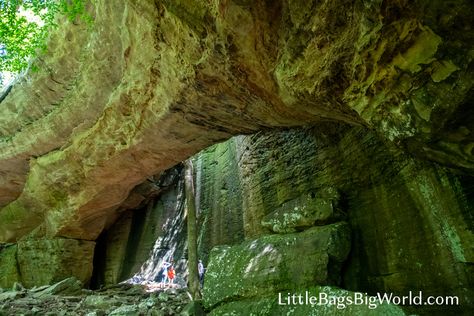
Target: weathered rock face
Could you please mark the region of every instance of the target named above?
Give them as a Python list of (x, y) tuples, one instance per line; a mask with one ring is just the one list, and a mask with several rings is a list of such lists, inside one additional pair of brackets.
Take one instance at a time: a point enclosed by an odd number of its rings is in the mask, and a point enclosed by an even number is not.
[(88, 283), (92, 275), (93, 268), (92, 264), (95, 242), (61, 238), (55, 238), (53, 239), (24, 240), (18, 243), (18, 251), (17, 255), (22, 284), (28, 287), (31, 287), (40, 284), (52, 284), (71, 276), (75, 277), (83, 283)]
[(21, 282), (20, 275), (18, 270), (17, 253), (17, 246), (13, 244), (9, 245), (2, 245), (0, 249), (0, 266), (2, 272), (0, 276), (0, 288), (7, 288), (12, 286), (16, 282)]
[[(292, 235), (266, 236), (275, 233), (303, 236), (317, 230), (310, 226), (346, 220), (352, 228), (352, 249), (342, 271), (329, 271), (322, 248), (302, 242), (302, 250), (317, 254), (318, 264), (307, 270), (308, 279), (295, 285), (310, 288), (309, 280), (316, 275), (338, 276), (344, 289), (366, 292), (387, 291), (403, 294), (416, 287), (429, 295), (459, 295), (463, 312), (472, 306), (474, 241), (472, 183), (474, 133), (472, 51), (473, 35), (471, 24), (474, 8), (472, 1), (343, 1), (231, 1), (168, 0), (122, 1), (97, 1), (91, 11), (96, 21), (91, 27), (66, 21), (51, 37), (49, 53), (36, 61), (41, 71), (29, 74), (13, 87), (0, 106), (0, 241), (18, 241), (0, 252), (0, 263), (9, 267), (1, 282), (10, 283), (18, 277), (28, 286), (74, 275), (86, 283), (91, 276), (94, 241), (127, 209), (143, 204), (139, 184), (206, 147), (237, 134), (260, 133), (236, 138), (198, 157), (199, 207), (202, 223), (200, 254), (205, 260), (212, 246), (229, 243), (250, 262), (257, 256), (245, 247), (252, 242), (274, 241), (288, 253), (293, 252), (277, 242)], [(135, 215), (124, 216), (109, 240), (120, 255), (132, 254), (130, 263), (106, 253), (104, 280), (117, 281), (137, 267), (142, 250), (127, 248), (146, 240), (135, 231)], [(214, 282), (229, 286), (224, 298), (215, 299), (209, 306), (244, 296), (250, 301), (263, 299), (262, 283), (243, 282), (242, 288), (225, 283), (227, 275), (215, 276)], [(267, 278), (283, 283), (284, 275), (270, 273), (271, 267), (263, 264)], [(271, 130), (305, 125), (307, 129), (280, 131)], [(295, 271), (295, 264), (280, 266), (278, 271)], [(44, 266), (44, 271), (34, 275), (36, 266)], [(325, 238), (310, 239), (319, 246)], [(145, 224), (142, 231), (154, 231)]]
[(299, 234), (277, 235), (267, 236), (232, 247), (215, 247), (210, 256), (210, 263), (207, 270), (204, 291), (204, 304), (209, 308), (226, 301), (244, 298), (263, 296), (281, 291), (307, 287), (316, 284), (337, 284), (340, 277), (340, 268), (349, 253), (350, 245), (350, 229), (345, 222), (321, 227), (315, 227)]
[(19, 242), (15, 245), (2, 245), (0, 249), (0, 270), (2, 271), (0, 279), (0, 288), (9, 288), (16, 282), (20, 282), (27, 287), (31, 287), (36, 285), (51, 284), (72, 276), (80, 280), (82, 284), (88, 285), (92, 275), (93, 266), (92, 262), (94, 252), (95, 242), (63, 238), (54, 238), (52, 239), (25, 239)]
[[(96, 287), (113, 285), (128, 279), (135, 275), (139, 278), (150, 281), (157, 275), (161, 260), (165, 259), (169, 261), (174, 258), (177, 277), (182, 278), (186, 262), (183, 258), (186, 247), (185, 242), (186, 241), (183, 174), (181, 165), (169, 170), (154, 182), (154, 186), (157, 196), (151, 197), (146, 194), (148, 202), (141, 208), (137, 210), (128, 210), (123, 212), (121, 217), (108, 229), (100, 236), (95, 253), (93, 286)], [(137, 194), (137, 188), (133, 191)]]
[(206, 146), (235, 134), (252, 132), (262, 128), (302, 125), (328, 119), (366, 125), (377, 130), (386, 139), (395, 141), (421, 156), (469, 171), (473, 170), (472, 135), (472, 112), (469, 106), (473, 80), (470, 52), (473, 40), (470, 25), (473, 9), (472, 1), (428, 1), (410, 2), (388, 1), (232, 1), (205, 3), (196, 0), (180, 1), (150, 1), (97, 1), (92, 11), (95, 21), (92, 27), (66, 23), (51, 37), (49, 54), (38, 60), (41, 71), (20, 81), (3, 100), (1, 108), (0, 201), (5, 206), (0, 213), (0, 240), (15, 240), (41, 226), (34, 234), (38, 236), (58, 236), (94, 240), (115, 215), (114, 211), (127, 196), (129, 191), (148, 176), (168, 168)]
[[(292, 293), (284, 292), (278, 297), (278, 294), (257, 300), (245, 300), (224, 304), (212, 310), (210, 315), (214, 316), (221, 315), (246, 315), (246, 314), (263, 316), (272, 315), (292, 315), (297, 316), (301, 315), (314, 316), (324, 315), (349, 316), (385, 316), (402, 316), (407, 314), (400, 307), (392, 305), (375, 303), (375, 297), (366, 296), (364, 293), (355, 293), (334, 287), (326, 286), (312, 287), (304, 291), (296, 291)], [(367, 300), (368, 304), (353, 304), (357, 301), (357, 297), (363, 301)], [(341, 301), (340, 297), (352, 299), (351, 303)], [(297, 296), (293, 302), (293, 295)], [(324, 304), (324, 302), (331, 302), (331, 304)], [(316, 299), (311, 302), (311, 298)]]
[(200, 153), (194, 159), (196, 178), (195, 184), (197, 211), (200, 215), (199, 221), (200, 231), (198, 246), (201, 257), (207, 258), (210, 250), (215, 246), (225, 244), (236, 244), (244, 240), (244, 234), (243, 227), (244, 223), (242, 206), (243, 200), (240, 178), (239, 169), (236, 164), (238, 160), (235, 146), (229, 146), (229, 142), (234, 143), (238, 138), (233, 138), (226, 142), (217, 144)]
[(282, 233), (295, 232), (312, 226), (330, 223), (344, 218), (344, 214), (337, 206), (339, 198), (337, 191), (330, 188), (325, 192), (319, 192), (317, 198), (315, 193), (310, 193), (299, 197), (284, 203), (274, 211), (263, 218), (260, 224), (265, 228), (277, 233)]
[[(308, 221), (318, 224), (314, 216), (336, 210), (348, 221), (352, 230), (352, 248), (341, 274), (343, 280), (340, 286), (349, 290), (371, 293), (387, 292), (405, 295), (412, 290), (422, 290), (425, 295), (458, 295), (461, 303), (459, 307), (447, 306), (416, 308), (410, 311), (423, 314), (453, 312), (468, 312), (472, 307), (474, 282), (472, 275), (474, 224), (472, 213), (474, 205), (470, 191), (474, 178), (457, 174), (436, 164), (421, 161), (380, 140), (379, 136), (362, 128), (330, 123), (320, 127), (261, 133), (249, 136), (240, 136), (209, 149), (195, 158), (196, 166), (200, 166), (202, 188), (218, 183), (223, 184), (230, 173), (238, 175), (239, 187), (234, 201), (225, 190), (201, 191), (200, 220), (214, 225), (202, 225), (202, 235), (220, 236), (213, 227), (227, 226), (227, 217), (221, 217), (218, 205), (211, 203), (225, 198), (227, 205), (236, 205), (242, 214), (241, 222), (236, 221), (229, 234), (240, 229), (246, 239), (270, 238), (271, 232), (287, 233), (297, 229), (306, 229)], [(227, 278), (223, 275), (219, 280), (210, 275), (210, 292), (217, 282), (232, 288), (234, 278)], [(312, 210), (302, 226), (294, 225), (301, 221), (303, 210)], [(293, 261), (294, 266), (304, 265), (308, 261), (303, 255), (300, 260)], [(227, 152), (236, 152), (225, 159), (220, 154), (227, 145)], [(264, 300), (266, 294), (258, 293), (250, 301)], [(210, 271), (216, 260), (212, 254), (207, 260)], [(207, 247), (201, 245), (201, 256), (207, 259)], [(335, 208), (327, 208), (328, 202), (318, 205), (317, 200), (330, 201)], [(249, 243), (235, 240), (236, 249)], [(231, 236), (224, 236), (222, 244), (232, 241)], [(215, 170), (229, 170), (220, 174)], [(239, 287), (246, 284), (239, 280)], [(250, 286), (241, 291), (254, 289)], [(278, 294), (273, 292), (272, 300)], [(240, 300), (236, 295), (232, 300)]]

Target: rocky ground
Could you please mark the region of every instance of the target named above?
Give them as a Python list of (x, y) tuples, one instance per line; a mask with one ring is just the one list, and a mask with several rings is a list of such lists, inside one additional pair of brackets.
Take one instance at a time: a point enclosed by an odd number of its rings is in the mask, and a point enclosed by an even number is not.
[(165, 315), (196, 315), (196, 306), (190, 301), (190, 297), (185, 289), (172, 288), (168, 287), (163, 289), (151, 288), (142, 285), (120, 284), (95, 291), (83, 289), (81, 283), (73, 278), (69, 278), (53, 285), (25, 289), (18, 283), (11, 289), (0, 289), (0, 316), (15, 315), (85, 315), (89, 316), (110, 315), (154, 315), (158, 316)]

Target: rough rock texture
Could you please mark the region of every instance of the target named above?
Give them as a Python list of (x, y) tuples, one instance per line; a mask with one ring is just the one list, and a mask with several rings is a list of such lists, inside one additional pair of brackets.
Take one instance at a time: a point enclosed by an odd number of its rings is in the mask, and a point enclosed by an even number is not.
[(376, 130), (384, 137), (423, 157), (468, 171), (473, 171), (472, 110), (469, 105), (473, 81), (471, 50), (473, 41), (470, 23), (474, 6), (470, 0), (452, 1), (284, 1), (131, 1), (97, 1), (91, 11), (95, 21), (92, 27), (65, 22), (51, 37), (48, 54), (37, 61), (41, 71), (28, 75), (11, 89), (0, 106), (0, 201), (5, 206), (0, 212), (0, 241), (15, 240), (35, 229), (36, 236), (58, 236), (94, 240), (115, 216), (114, 211), (126, 198), (131, 189), (147, 177), (168, 168), (201, 149), (235, 134), (253, 132), (263, 128), (302, 125), (329, 119), (366, 125)]
[(17, 246), (14, 244), (0, 244), (0, 288), (6, 288), (12, 286), (16, 282), (20, 282), (20, 275), (18, 270), (17, 253)]
[[(210, 308), (220, 303), (236, 299), (263, 296), (271, 293), (314, 285), (337, 284), (340, 277), (340, 268), (350, 251), (350, 230), (347, 223), (341, 222), (331, 225), (312, 228), (302, 233), (294, 234), (266, 236), (234, 246), (229, 247), (223, 246), (214, 248), (211, 252), (205, 280), (203, 298), (205, 307)], [(304, 262), (297, 258), (305, 258)]]
[(119, 219), (99, 237), (94, 259), (94, 274), (93, 287), (107, 286), (121, 282), (135, 275), (140, 278), (151, 280), (156, 276), (161, 261), (166, 256), (166, 260), (175, 259), (177, 274), (181, 276), (186, 263), (178, 260), (183, 258), (185, 254), (185, 243), (186, 239), (183, 185), (183, 178), (182, 168), (178, 166), (167, 171), (155, 181), (155, 186), (160, 187), (160, 192), (147, 203), (144, 207), (134, 211), (130, 210), (124, 211)]
[(172, 289), (159, 292), (147, 293), (145, 287), (125, 284), (107, 288), (97, 291), (83, 290), (76, 286), (78, 281), (73, 278), (69, 278), (51, 286), (36, 287), (28, 290), (21, 288), (14, 290), (0, 291), (0, 315), (47, 315), (54, 316), (85, 315), (92, 316), (107, 315), (136, 316), (140, 315), (151, 316), (160, 316), (177, 315), (186, 308), (190, 299), (185, 291)]
[[(35, 61), (41, 71), (27, 74), (1, 99), (0, 110), (0, 241), (17, 241), (18, 270), (25, 285), (50, 282), (72, 274), (87, 283), (91, 273), (94, 240), (120, 216), (123, 210), (144, 203), (137, 185), (208, 146), (238, 134), (259, 133), (239, 137), (214, 149), (222, 158), (203, 157), (201, 178), (216, 185), (200, 190), (202, 223), (201, 250), (205, 258), (211, 246), (227, 243), (239, 243), (246, 239), (286, 238), (280, 235), (266, 236), (275, 225), (278, 232), (305, 229), (314, 219), (311, 214), (302, 222), (281, 220), (285, 208), (294, 204), (311, 204), (306, 197), (320, 198), (329, 187), (339, 192), (338, 204), (352, 228), (352, 249), (342, 274), (344, 288), (356, 291), (392, 291), (402, 295), (416, 287), (429, 295), (459, 295), (461, 307), (432, 307), (421, 312), (465, 312), (472, 309), (474, 246), (472, 178), (474, 167), (474, 130), (472, 53), (474, 4), (469, 0), (372, 1), (360, 0), (288, 0), (266, 1), (221, 0), (211, 1), (189, 0), (98, 0), (90, 11), (95, 20), (91, 27), (66, 21), (50, 36), (49, 53)], [(124, 217), (122, 231), (129, 246), (135, 245), (134, 216)], [(137, 262), (121, 263), (115, 258), (110, 280), (120, 279)], [(6, 263), (10, 275), (14, 275), (13, 249), (2, 249), (0, 264)], [(118, 244), (119, 254), (141, 252)], [(270, 130), (305, 125), (307, 129), (280, 131)], [(213, 170), (223, 170), (228, 180), (209, 173)], [(211, 161), (219, 161), (215, 167), (206, 167)], [(33, 275), (39, 265), (45, 270)]]
[(338, 197), (337, 191), (329, 189), (325, 195), (324, 192), (319, 193), (317, 198), (315, 193), (306, 194), (284, 203), (274, 211), (263, 218), (261, 222), (262, 226), (269, 229), (274, 232), (281, 233), (295, 232), (312, 226), (328, 224), (344, 217), (343, 211), (337, 209)]
[(44, 284), (52, 284), (70, 276), (74, 276), (84, 284), (89, 283), (93, 271), (92, 261), (94, 250), (95, 242), (62, 238), (56, 238), (52, 239), (47, 239), (23, 240), (18, 243), (18, 252), (17, 257), (21, 278), (21, 282), (27, 287)]
[[(407, 314), (399, 307), (385, 303), (381, 304), (377, 303), (359, 304), (348, 303), (347, 301), (332, 301), (332, 304), (322, 304), (326, 301), (322, 300), (319, 306), (320, 301), (316, 301), (315, 305), (306, 303), (306, 299), (312, 297), (319, 299), (320, 295), (324, 298), (328, 298), (328, 303), (331, 297), (335, 297), (338, 299), (350, 297), (354, 298), (359, 295), (365, 299), (375, 302), (374, 297), (369, 297), (360, 292), (359, 294), (334, 287), (323, 286), (309, 288), (303, 291), (287, 292), (281, 292), (281, 298), (276, 294), (257, 300), (246, 300), (225, 304), (213, 309), (209, 315), (215, 316), (222, 315), (253, 315), (257, 316), (276, 315), (291, 315), (298, 316), (302, 315), (311, 316), (327, 315), (344, 316), (379, 316), (402, 316)], [(287, 301), (288, 294), (293, 295), (301, 295), (303, 304), (292, 304)], [(299, 303), (299, 298), (295, 301)], [(356, 302), (353, 298), (352, 302)]]
[(199, 253), (203, 259), (207, 259), (209, 252), (214, 246), (226, 244), (236, 244), (244, 240), (243, 222), (242, 193), (240, 179), (239, 169), (236, 164), (238, 160), (235, 146), (228, 146), (236, 140), (236, 138), (232, 138), (227, 142), (216, 144), (201, 152), (193, 158), (196, 176), (195, 181), (196, 203), (199, 225), (201, 227), (198, 242)]
[[(250, 239), (270, 233), (262, 220), (295, 201), (311, 201), (308, 196), (317, 196), (333, 190), (338, 192), (338, 208), (345, 214), (352, 230), (352, 248), (343, 270), (343, 281), (341, 285), (346, 289), (374, 294), (378, 292), (392, 292), (405, 296), (412, 289), (421, 290), (427, 295), (458, 295), (461, 301), (460, 307), (444, 306), (416, 308), (411, 312), (419, 314), (468, 313), (474, 306), (472, 299), (474, 286), (473, 269), (474, 220), (473, 215), (474, 197), (472, 193), (473, 177), (455, 173), (449, 169), (411, 157), (389, 143), (381, 141), (380, 136), (361, 128), (329, 123), (319, 127), (260, 133), (255, 135), (237, 137), (217, 146), (223, 147), (227, 144), (228, 150), (241, 154), (225, 161), (212, 156), (214, 149), (199, 155), (207, 155), (207, 165), (203, 164), (201, 178), (206, 181), (206, 173), (211, 173), (218, 167), (229, 172), (214, 175), (217, 182), (227, 178), (229, 173), (237, 174), (240, 187), (236, 189), (239, 193), (234, 201), (227, 197), (228, 206), (237, 203), (237, 208), (242, 210), (242, 222), (233, 227), (231, 231), (241, 229), (246, 238)], [(222, 199), (221, 194), (228, 196), (226, 191), (201, 192), (210, 196), (201, 196), (201, 209), (207, 209), (201, 215), (201, 221), (214, 223), (215, 227), (227, 225), (227, 218), (219, 215), (220, 210), (209, 201)], [(202, 234), (211, 234), (212, 227), (203, 225), (202, 230), (211, 230)], [(228, 244), (233, 236), (225, 236), (222, 240)], [(202, 255), (206, 257), (206, 246), (202, 245)], [(202, 182), (203, 188), (210, 183)]]

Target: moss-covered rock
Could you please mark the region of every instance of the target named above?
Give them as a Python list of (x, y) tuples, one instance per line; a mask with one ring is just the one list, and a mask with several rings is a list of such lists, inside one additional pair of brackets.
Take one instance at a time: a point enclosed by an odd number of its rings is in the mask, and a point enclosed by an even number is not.
[(237, 298), (261, 296), (266, 293), (304, 287), (316, 284), (335, 284), (339, 281), (340, 265), (347, 257), (350, 247), (350, 230), (347, 223), (340, 222), (327, 226), (315, 227), (301, 233), (282, 235), (269, 235), (231, 247), (227, 246), (216, 247), (211, 251), (209, 264), (205, 279), (204, 292), (204, 303), (206, 307), (211, 307), (221, 302), (232, 300)]
[(296, 232), (317, 225), (323, 225), (343, 219), (343, 213), (337, 208), (338, 198), (336, 190), (331, 190), (333, 194), (332, 198), (322, 198), (312, 193), (302, 195), (295, 199), (286, 202), (274, 211), (263, 218), (261, 224), (272, 231), (278, 233), (285, 233)]
[[(385, 140), (394, 141), (422, 157), (472, 172), (474, 168), (472, 112), (470, 104), (474, 82), (470, 26), (474, 8), (471, 0), (458, 0), (455, 5), (448, 1), (331, 1), (248, 1), (204, 2), (197, 0), (163, 1), (146, 0), (138, 1), (95, 1), (90, 11), (95, 20), (91, 28), (75, 23), (64, 22), (51, 36), (48, 53), (37, 62), (40, 72), (27, 74), (2, 101), (0, 115), (0, 206), (0, 241), (15, 241), (46, 222), (44, 235), (95, 240), (114, 217), (114, 211), (133, 188), (149, 176), (169, 168), (202, 149), (237, 134), (247, 134), (264, 129), (309, 125), (328, 120), (366, 125), (376, 130)], [(248, 227), (253, 237), (261, 233), (257, 227)], [(285, 202), (288, 192), (281, 191), (278, 202)], [(259, 217), (266, 214), (249, 212), (244, 215)]]
[(26, 287), (30, 287), (38, 285), (51, 284), (58, 282), (69, 277), (74, 276), (84, 284), (88, 283), (92, 274), (92, 259), (94, 250), (95, 242), (80, 240), (61, 238), (56, 238), (52, 239), (28, 239), (18, 242), (18, 260), (22, 282)]
[(195, 167), (196, 177), (196, 200), (200, 226), (199, 247), (200, 257), (207, 262), (207, 258), (211, 249), (215, 246), (225, 244), (229, 245), (239, 243), (244, 240), (244, 232), (243, 225), (244, 221), (242, 199), (242, 189), (240, 173), (237, 163), (239, 154), (236, 150), (235, 144), (238, 139), (234, 138), (226, 142), (214, 145), (196, 155), (193, 161)]
[[(382, 140), (377, 134), (360, 127), (351, 127), (333, 123), (313, 128), (263, 132), (255, 135), (237, 137), (225, 143), (239, 154), (228, 169), (239, 168), (232, 173), (239, 173), (243, 194), (237, 199), (228, 201), (230, 205), (242, 203), (244, 227), (247, 236), (269, 234), (262, 229), (261, 220), (286, 203), (313, 194), (316, 198), (325, 187), (335, 187), (340, 194), (339, 208), (344, 211), (352, 230), (352, 247), (348, 260), (344, 266), (342, 287), (349, 290), (372, 293), (388, 291), (403, 295), (414, 289), (420, 289), (427, 295), (458, 295), (462, 304), (457, 310), (462, 311), (473, 305), (474, 274), (473, 265), (474, 223), (472, 216), (474, 209), (474, 200), (471, 189), (474, 184), (474, 177), (456, 174), (451, 170), (432, 163), (416, 159)], [(450, 312), (454, 306), (422, 306), (425, 314)], [(226, 217), (210, 206), (215, 217), (208, 218), (209, 222), (225, 223)], [(226, 174), (215, 174), (216, 181), (220, 181), (219, 176), (226, 177)]]
[[(352, 292), (334, 287), (324, 286), (320, 286), (292, 292), (277, 293), (258, 299), (245, 300), (232, 302), (222, 305), (212, 310), (210, 315), (214, 316), (235, 315), (270, 316), (270, 315), (317, 316), (323, 315), (332, 316), (402, 316), (407, 314), (399, 307), (385, 303), (381, 304), (376, 303), (376, 297), (370, 297), (363, 293)], [(350, 300), (358, 304), (349, 303)]]
[(17, 255), (17, 248), (16, 244), (0, 244), (0, 288), (9, 288), (16, 282), (20, 282), (20, 275), (18, 270)]

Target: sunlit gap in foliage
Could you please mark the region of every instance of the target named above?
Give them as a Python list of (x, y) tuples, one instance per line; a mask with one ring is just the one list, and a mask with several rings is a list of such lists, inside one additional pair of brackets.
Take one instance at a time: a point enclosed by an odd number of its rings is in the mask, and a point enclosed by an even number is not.
[(37, 70), (34, 66), (30, 66), (32, 58), (46, 51), (46, 42), (49, 31), (57, 26), (55, 19), (58, 14), (67, 16), (71, 20), (79, 18), (91, 23), (91, 18), (85, 11), (86, 0), (0, 0), (0, 91), (12, 83), (15, 78), (22, 72), (29, 68), (33, 71)]

